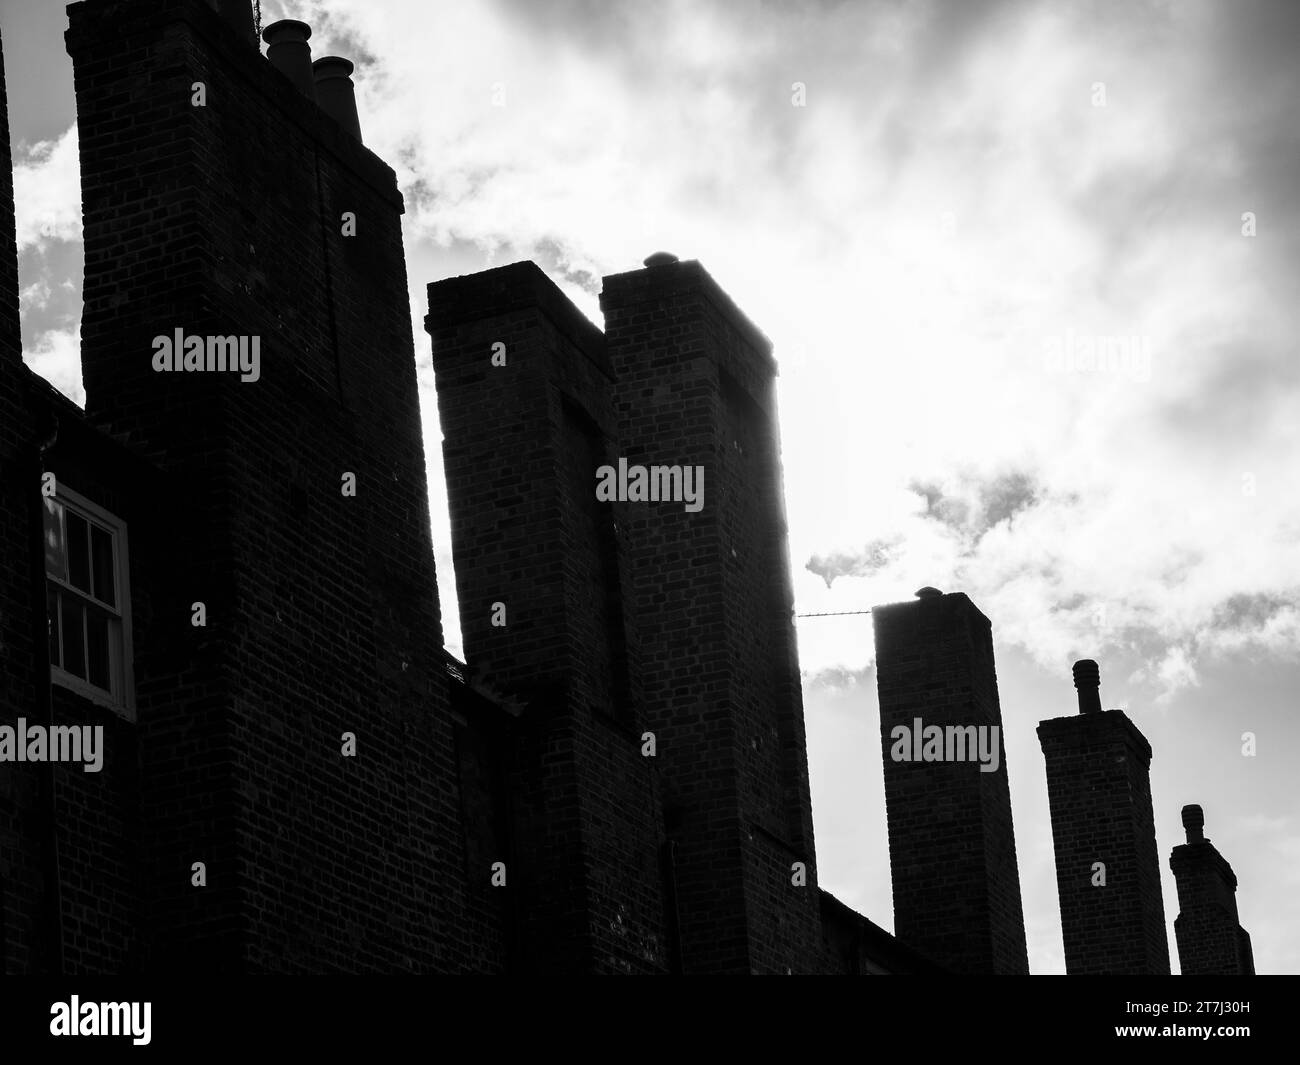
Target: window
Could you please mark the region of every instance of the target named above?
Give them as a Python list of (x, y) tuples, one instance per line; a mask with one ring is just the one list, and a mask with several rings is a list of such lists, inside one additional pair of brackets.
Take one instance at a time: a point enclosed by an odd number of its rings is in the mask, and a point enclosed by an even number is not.
[(124, 523), (61, 485), (55, 497), (44, 499), (44, 533), (51, 672), (53, 682), (133, 718), (126, 531)]

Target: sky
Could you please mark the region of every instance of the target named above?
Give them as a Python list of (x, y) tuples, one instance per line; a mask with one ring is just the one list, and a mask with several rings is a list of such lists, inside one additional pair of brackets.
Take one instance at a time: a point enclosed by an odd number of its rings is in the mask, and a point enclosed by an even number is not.
[[(263, 23), (294, 16), (313, 25), (313, 54), (353, 58), (364, 142), (396, 169), (406, 200), (404, 226), (440, 588), (450, 648), (459, 650), (441, 445), (422, 286), (433, 280), (533, 258), (596, 324), (601, 276), (636, 268), (654, 250), (699, 260), (774, 342), (794, 585), (799, 613), (863, 611), (928, 586), (967, 593), (993, 625), (1031, 972), (1065, 972), (1038, 721), (1077, 712), (1069, 666), (1080, 657), (1100, 661), (1104, 708), (1123, 708), (1154, 747), (1151, 777), (1172, 963), (1177, 899), (1168, 863), (1185, 803), (1204, 806), (1207, 833), (1237, 872), (1239, 911), (1261, 973), (1300, 973), (1300, 802), (1292, 758), (1300, 756), (1300, 133), (1293, 116), (1300, 89), (1300, 5), (1283, 1), (1126, 0), (1040, 4), (983, 0), (780, 3), (749, 0), (479, 0), (451, 5), (415, 0), (262, 0)], [(61, 2), (0, 0), (14, 149), (24, 353), (27, 363), (79, 403), (80, 219), (75, 110)], [(820, 885), (879, 924), (893, 928), (871, 616), (803, 617), (798, 628)]]

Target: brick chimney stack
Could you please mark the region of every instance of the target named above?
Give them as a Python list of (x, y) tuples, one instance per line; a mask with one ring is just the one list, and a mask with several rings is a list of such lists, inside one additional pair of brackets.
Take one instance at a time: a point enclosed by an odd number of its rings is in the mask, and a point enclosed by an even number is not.
[(1237, 881), (1230, 865), (1203, 834), (1204, 814), (1200, 805), (1187, 805), (1182, 808), (1182, 820), (1188, 841), (1172, 850), (1170, 865), (1176, 880), (1180, 912), (1174, 923), (1182, 975), (1254, 975), (1253, 953), (1249, 934), (1239, 925), (1235, 894)]
[[(873, 613), (896, 936), (941, 965), (960, 974), (1021, 974), (1029, 972), (990, 622), (963, 593), (944, 594), (929, 586), (918, 591), (914, 601), (877, 607)], [(977, 760), (928, 760), (921, 736), (932, 726), (965, 734), (970, 727), (994, 740), (989, 749), (997, 753), (996, 769), (988, 772)]]
[[(426, 473), (396, 175), (316, 106), (305, 25), (281, 22), (267, 28), (270, 64), (204, 0), (118, 0), (70, 5), (66, 46), (72, 59), (79, 131), (85, 258), (81, 336), (87, 413), (186, 488), (165, 543), (148, 561), (150, 615), (138, 615), (140, 646), (167, 650), (135, 656), (135, 693), (141, 726), (130, 760), (139, 767), (138, 836), (143, 937), (130, 964), (146, 971), (480, 971), (501, 956), (487, 941), (460, 824), (458, 724), (451, 718), (428, 510)], [(256, 380), (224, 372), (158, 372), (154, 340), (174, 334), (236, 340), (261, 353)], [(176, 870), (189, 868), (198, 849), (213, 885), (200, 894)], [(102, 918), (89, 906), (67, 907), (69, 936)], [(337, 846), (322, 834), (324, 825), (368, 827)], [(193, 601), (204, 601), (211, 628), (193, 628), (184, 620)], [(345, 730), (375, 756), (340, 757)], [(286, 47), (299, 73), (289, 82), (272, 68)], [(292, 760), (264, 756), (295, 736)], [(208, 85), (206, 105), (191, 102), (194, 81)], [(132, 258), (125, 249), (157, 245), (166, 249)], [(353, 234), (339, 224), (345, 211), (361, 221)], [(94, 882), (84, 868), (69, 880)]]
[(631, 578), (627, 589), (641, 643), (645, 724), (659, 739), (658, 765), (665, 787), (665, 820), (673, 847), (683, 972), (694, 974), (806, 971), (812, 968), (804, 945), (821, 937), (800, 676), (795, 645), (772, 345), (700, 264), (660, 250), (644, 260), (644, 268), (605, 277), (601, 295), (621, 457), (635, 465), (668, 464), (699, 470), (697, 506), (633, 504), (626, 513)]
[(1100, 711), (1098, 665), (1090, 659), (1077, 662), (1073, 669), (1080, 714), (1041, 722), (1037, 730), (1045, 758), (1067, 973), (1072, 974), (1169, 974), (1169, 962), (1149, 780), (1150, 744), (1121, 710)]

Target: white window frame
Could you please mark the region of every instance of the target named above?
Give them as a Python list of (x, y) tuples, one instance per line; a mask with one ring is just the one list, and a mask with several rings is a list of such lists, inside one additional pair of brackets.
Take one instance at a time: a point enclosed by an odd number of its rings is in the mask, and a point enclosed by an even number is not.
[[(109, 660), (111, 692), (102, 689), (68, 672), (50, 660), (51, 682), (69, 690), (97, 705), (108, 709), (133, 722), (136, 718), (134, 688), (129, 569), (129, 545), (126, 522), (57, 481), (54, 498), (65, 509), (70, 508), (85, 520), (100, 525), (113, 535), (114, 577), (117, 600), (116, 610), (121, 632), (121, 661), (110, 651)], [(109, 612), (113, 610), (66, 581), (46, 572), (46, 582), (80, 602), (88, 600)], [(65, 553), (67, 542), (65, 519), (61, 531)], [(48, 639), (43, 653), (49, 656)]]

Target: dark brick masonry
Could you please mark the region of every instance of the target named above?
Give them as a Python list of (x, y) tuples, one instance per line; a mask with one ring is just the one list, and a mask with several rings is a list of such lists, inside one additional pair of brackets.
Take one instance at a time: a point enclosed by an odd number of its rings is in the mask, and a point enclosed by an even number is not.
[[(943, 594), (927, 587), (914, 601), (875, 608), (874, 621), (886, 796), (896, 932), (900, 938), (945, 967), (962, 974), (1012, 974), (1029, 972), (990, 622), (963, 593)], [(999, 757), (996, 772), (984, 772), (976, 761), (896, 761), (891, 757), (892, 731), (901, 725), (913, 730), (917, 718), (927, 726), (997, 728)]]
[(1037, 731), (1045, 757), (1067, 972), (1071, 974), (1168, 974), (1170, 970), (1149, 777), (1151, 747), (1122, 710), (1100, 710), (1097, 663), (1085, 659), (1074, 666), (1080, 714), (1041, 722)]
[[(92, 0), (68, 8), (80, 138), (86, 268), (83, 323), (84, 414), (20, 364), (11, 193), (5, 195), (0, 394), (5, 502), (4, 652), (3, 723), (46, 717), (106, 727), (106, 767), (4, 765), (0, 846), (6, 971), (808, 972), (913, 966), (909, 951), (818, 892), (772, 397), (771, 348), (697, 263), (675, 263), (607, 279), (608, 337), (587, 322), (531, 263), (430, 286), (430, 305), (468, 668), (449, 659), (442, 646), (397, 188), (392, 170), (359, 143), (346, 61), (311, 64), (306, 26), (269, 27), (270, 63), (254, 49), (245, 5), (182, 0)], [(134, 677), (129, 708), (55, 686), (49, 712), (40, 544), (41, 472), (126, 523)], [(597, 503), (594, 470), (621, 457), (706, 467), (704, 510)], [(153, 370), (153, 337), (185, 334), (260, 337), (261, 377)], [(507, 346), (506, 368), (489, 363), (494, 341)], [(192, 884), (192, 863), (206, 864), (207, 886)], [(356, 757), (343, 757), (344, 733), (356, 733)], [(205, 605), (207, 625), (191, 625), (193, 604)], [(837, 935), (822, 937), (824, 906)]]

